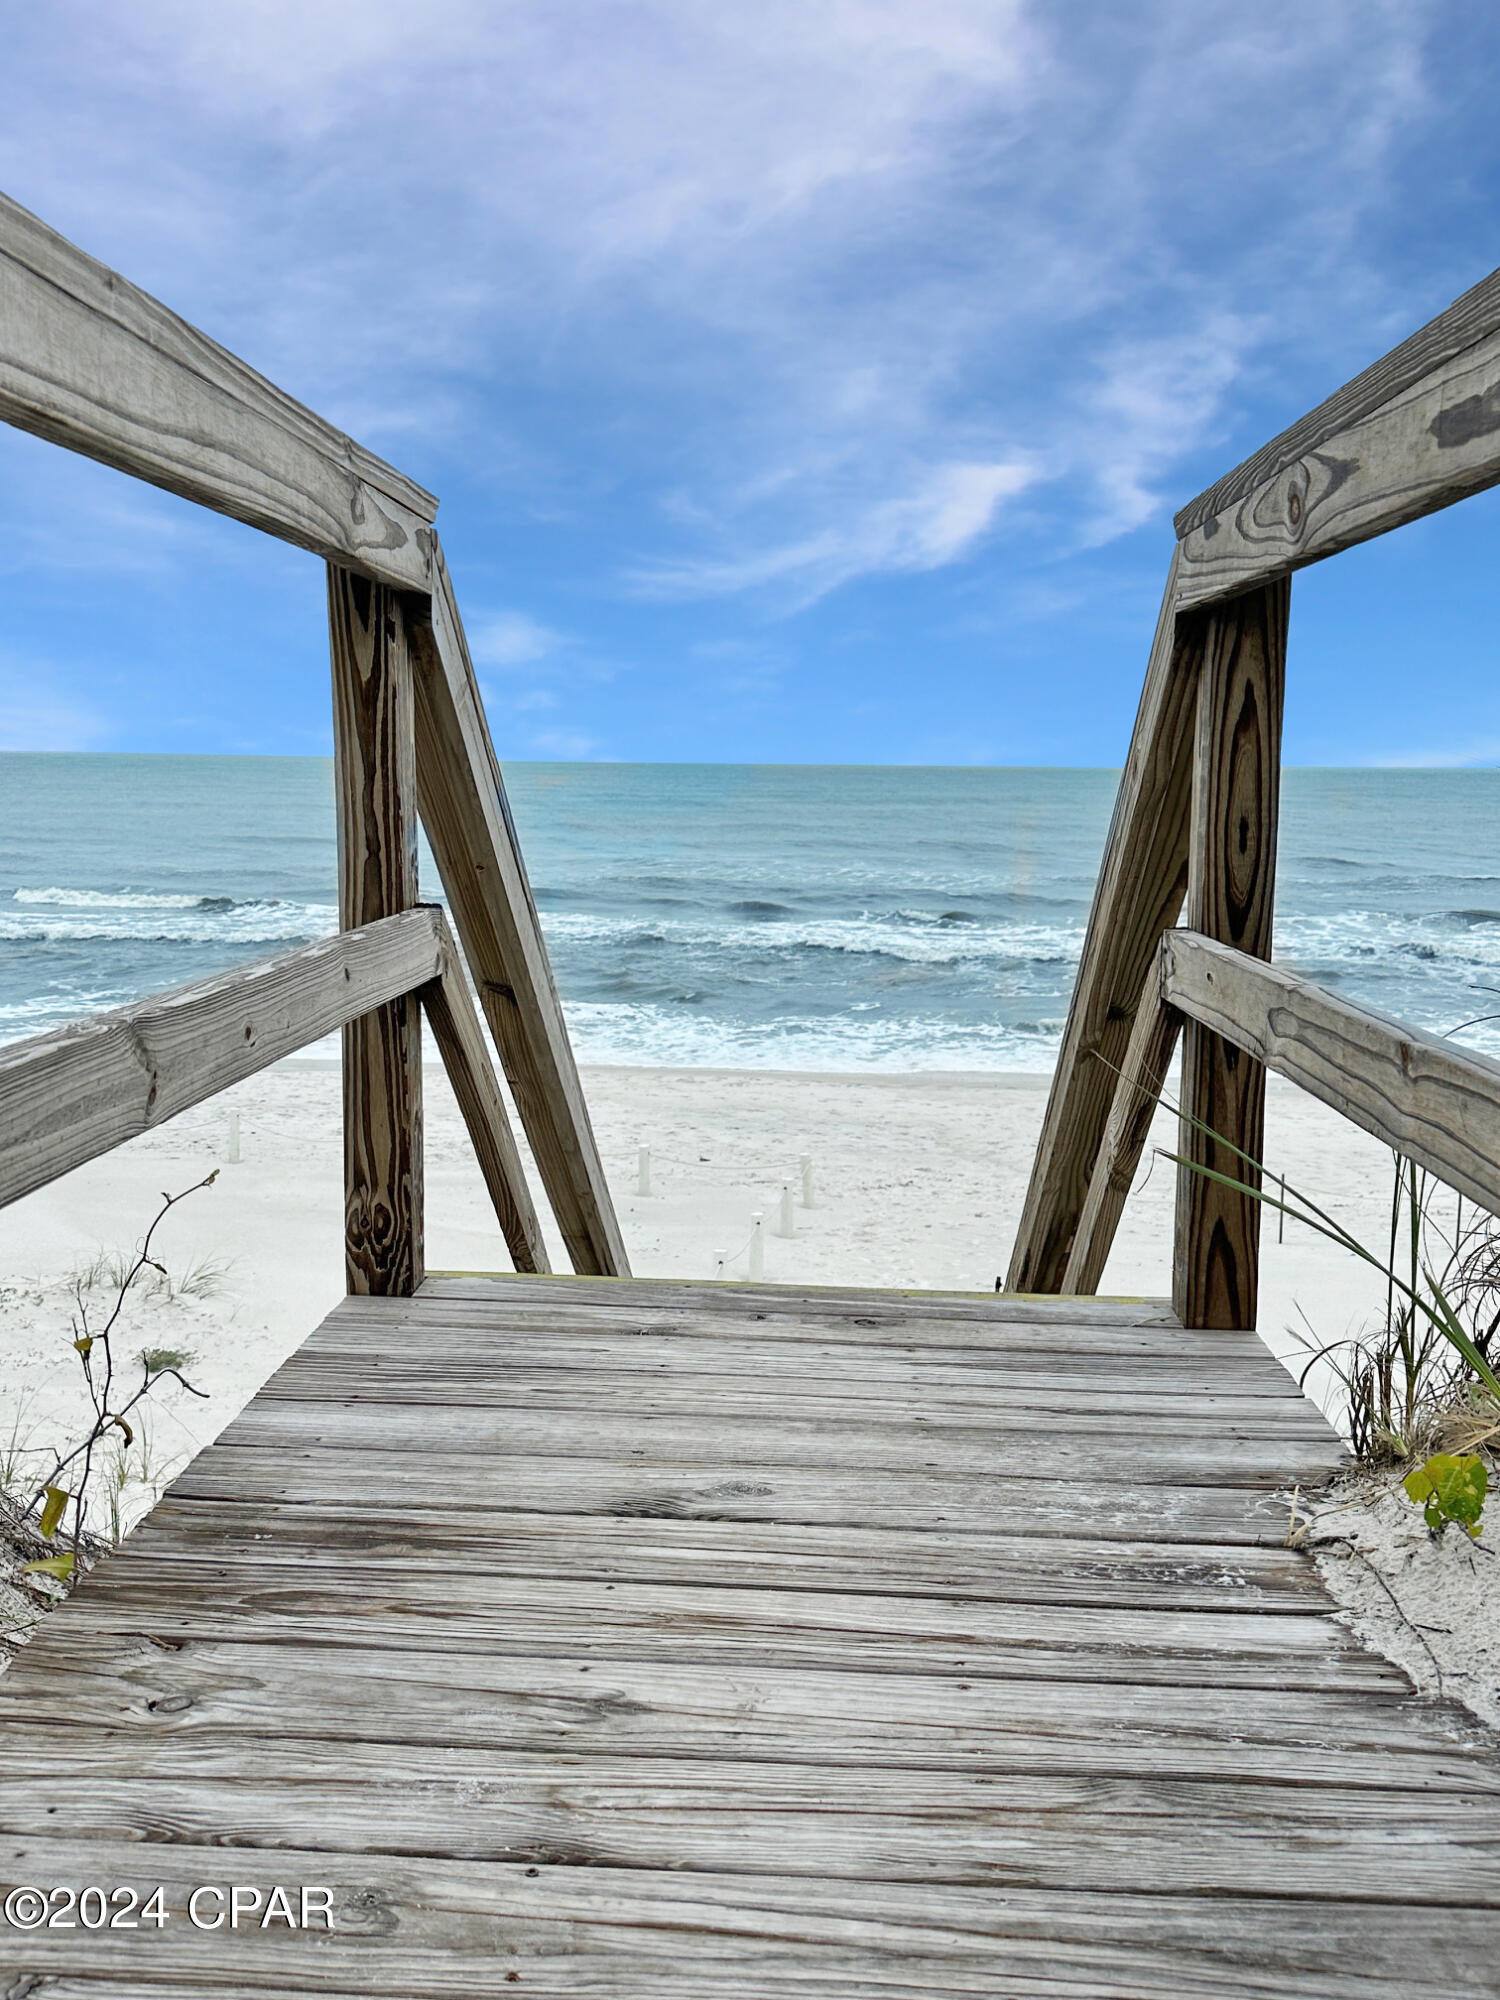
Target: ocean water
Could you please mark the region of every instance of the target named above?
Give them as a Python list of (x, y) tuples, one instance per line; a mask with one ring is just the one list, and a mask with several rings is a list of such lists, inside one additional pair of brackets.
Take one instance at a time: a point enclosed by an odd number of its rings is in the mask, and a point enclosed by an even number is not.
[[(816, 1069), (1048, 1069), (1055, 1056), (1117, 779), (1108, 771), (523, 764), (507, 767), (507, 783), (567, 1014), (583, 1061)], [(325, 935), (337, 925), (331, 767), (319, 759), (0, 755), (0, 1039), (11, 1039)], [(1288, 771), (1284, 778), (1276, 956), (1346, 994), (1437, 1033), (1500, 1010), (1500, 771)], [(1456, 1039), (1500, 1055), (1500, 1020), (1481, 1020)], [(424, 891), (437, 895), (436, 873), (424, 854)]]

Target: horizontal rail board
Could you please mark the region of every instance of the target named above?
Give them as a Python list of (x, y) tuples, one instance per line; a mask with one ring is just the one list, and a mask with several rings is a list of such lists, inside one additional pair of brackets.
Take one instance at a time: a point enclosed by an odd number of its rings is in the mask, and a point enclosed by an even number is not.
[(1251, 494), (1280, 472), (1359, 423), (1485, 339), (1500, 332), (1500, 270), (1481, 280), (1447, 309), (1344, 385), (1181, 509), (1173, 522), (1180, 539)]
[(1159, 958), (1162, 998), (1346, 1116), (1371, 1134), (1491, 1211), (1500, 1214), (1500, 1065), (1338, 997), (1312, 982), (1193, 933), (1172, 930), (1163, 937)]
[(281, 391), (241, 360), (5, 197), (0, 195), (0, 419), (300, 546), (402, 587), (430, 591), (435, 544), (433, 496)]
[(1178, 611), (1239, 594), (1485, 489), (1500, 480), (1500, 331), (1491, 326), (1485, 337), (1396, 389), (1385, 401), (1276, 468), (1242, 497), (1188, 529), (1178, 546)]
[(430, 982), (444, 970), (444, 926), (440, 910), (422, 907), (305, 947), (0, 1050), (0, 1205), (7, 1204), (339, 1028), (350, 1019)]

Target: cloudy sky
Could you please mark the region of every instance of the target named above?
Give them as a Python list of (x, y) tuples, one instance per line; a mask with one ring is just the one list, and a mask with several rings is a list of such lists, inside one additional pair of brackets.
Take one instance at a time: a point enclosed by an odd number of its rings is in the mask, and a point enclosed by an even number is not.
[[(1169, 551), (1172, 509), (1500, 262), (1500, 16), (1441, 0), (818, 0), (252, 0), (210, 8), (195, 0), (1, 2), (0, 187), (443, 496), (440, 521), (503, 756), (1110, 764), (1123, 754)], [(317, 561), (10, 431), (0, 432), (0, 747), (323, 752), (329, 742), (321, 569)], [(1298, 762), (1500, 762), (1499, 507), (1490, 495), (1296, 580), (1287, 753)]]

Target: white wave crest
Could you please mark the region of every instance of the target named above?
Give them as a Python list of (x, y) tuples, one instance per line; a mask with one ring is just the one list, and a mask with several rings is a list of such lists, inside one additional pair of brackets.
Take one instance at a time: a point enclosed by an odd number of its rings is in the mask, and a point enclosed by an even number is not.
[(636, 916), (605, 917), (582, 913), (546, 913), (542, 919), (547, 936), (558, 943), (594, 944), (615, 948), (635, 938), (657, 938), (669, 946), (704, 951), (779, 955), (820, 950), (853, 955), (881, 956), (917, 964), (935, 965), (1022, 959), (1075, 963), (1082, 944), (1082, 927), (999, 921), (942, 925), (938, 919), (919, 929), (907, 912), (889, 916), (717, 923)]
[(327, 935), (337, 929), (337, 909), (331, 905), (283, 902), (204, 907), (196, 897), (188, 904), (164, 904), (19, 911), (0, 908), (0, 940), (35, 943), (91, 941), (168, 942), (186, 944), (232, 943), (241, 946), (301, 942)]
[(206, 899), (198, 894), (136, 891), (130, 890), (115, 892), (54, 887), (24, 888), (13, 890), (13, 900), (18, 904), (87, 909), (190, 909), (199, 907)]
[(847, 1016), (781, 1020), (761, 1025), (708, 1016), (684, 1016), (680, 1011), (637, 1004), (582, 1003), (565, 1007), (579, 1060), (602, 1064), (849, 1072), (867, 1070), (887, 1073), (960, 1070), (1050, 1072), (1055, 1063), (1062, 1022), (1042, 1023), (1033, 1031), (987, 1023), (964, 1025), (936, 1018), (883, 1022)]

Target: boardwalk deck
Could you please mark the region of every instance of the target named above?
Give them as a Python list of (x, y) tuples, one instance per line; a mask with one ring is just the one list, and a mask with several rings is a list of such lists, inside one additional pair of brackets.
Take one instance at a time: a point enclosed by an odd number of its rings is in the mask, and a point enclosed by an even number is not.
[[(1322, 1477), (1337, 1442), (1252, 1334), (1184, 1332), (1160, 1306), (582, 1280), (430, 1280), (412, 1300), (347, 1300), (0, 1680), (0, 1876), (12, 1883), (164, 1887), (164, 1929), (0, 1931), (4, 2000), (239, 2000), (239, 1996), (599, 1996), (601, 2000), (932, 2000), (932, 1996), (1459, 1996), (1500, 1991), (1500, 1755), (1455, 1710), (1422, 1701), (1335, 1622), (1311, 1563), (1282, 1548), (1286, 1488)], [(336, 1930), (195, 1928), (184, 1908), (194, 1885), (331, 1886)]]

